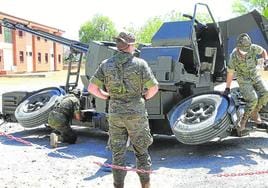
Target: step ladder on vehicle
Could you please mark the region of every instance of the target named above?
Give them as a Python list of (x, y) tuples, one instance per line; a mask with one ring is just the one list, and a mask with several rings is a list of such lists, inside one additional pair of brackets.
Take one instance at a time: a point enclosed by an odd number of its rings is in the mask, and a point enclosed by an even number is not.
[(66, 60), (68, 61), (68, 69), (66, 82), (65, 89), (67, 93), (72, 90), (76, 88), (78, 85), (79, 78), (80, 74), (80, 70), (82, 59), (83, 54), (82, 52), (78, 52), (74, 50), (71, 50), (71, 52)]

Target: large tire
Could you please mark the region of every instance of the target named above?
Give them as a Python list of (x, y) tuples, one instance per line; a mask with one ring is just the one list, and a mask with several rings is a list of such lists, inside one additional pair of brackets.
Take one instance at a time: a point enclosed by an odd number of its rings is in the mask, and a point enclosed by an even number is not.
[(56, 101), (60, 99), (65, 93), (62, 89), (58, 88), (45, 88), (33, 93), (33, 94), (20, 103), (20, 105), (16, 108), (15, 112), (15, 116), (17, 120), (23, 127), (30, 128), (42, 125), (47, 123), (48, 119), (49, 112), (51, 111)]
[(200, 94), (192, 96), (184, 100), (173, 108), (169, 114), (168, 117), (172, 131), (178, 140), (183, 143), (192, 145), (201, 144), (212, 140), (218, 137), (222, 138), (230, 135), (231, 116), (227, 113), (229, 106), (229, 99), (219, 93), (212, 93)]

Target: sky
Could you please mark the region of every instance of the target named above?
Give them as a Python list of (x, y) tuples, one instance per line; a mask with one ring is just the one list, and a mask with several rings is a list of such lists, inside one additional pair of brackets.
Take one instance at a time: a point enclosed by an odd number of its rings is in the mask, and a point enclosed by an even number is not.
[[(149, 18), (157, 16), (164, 15), (173, 10), (183, 13), (186, 13), (192, 15), (196, 3), (204, 3), (208, 5), (216, 21), (222, 21), (234, 17), (231, 10), (233, 0), (163, 0), (165, 1), (157, 0), (134, 0), (130, 1), (126, 0), (53, 0), (0, 0), (0, 11), (11, 15), (32, 21), (63, 30), (65, 32), (63, 36), (70, 39), (78, 40), (78, 32), (81, 25), (90, 20), (91, 20), (94, 15), (99, 14), (109, 17), (114, 23), (118, 31), (119, 31), (123, 28), (131, 25), (135, 27), (140, 27), (145, 24)], [(203, 11), (205, 7), (203, 6), (198, 6), (198, 10)]]

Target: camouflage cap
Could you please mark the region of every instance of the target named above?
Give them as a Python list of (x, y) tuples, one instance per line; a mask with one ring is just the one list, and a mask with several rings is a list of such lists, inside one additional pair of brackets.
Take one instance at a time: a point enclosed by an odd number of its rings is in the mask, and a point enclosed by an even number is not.
[(116, 42), (122, 42), (128, 44), (135, 44), (135, 38), (134, 34), (133, 34), (129, 32), (120, 32), (118, 36), (113, 38), (116, 39)]
[(243, 51), (248, 52), (252, 43), (251, 40), (250, 36), (246, 33), (243, 33), (239, 35), (237, 39), (237, 45), (236, 43), (237, 48), (241, 49)]

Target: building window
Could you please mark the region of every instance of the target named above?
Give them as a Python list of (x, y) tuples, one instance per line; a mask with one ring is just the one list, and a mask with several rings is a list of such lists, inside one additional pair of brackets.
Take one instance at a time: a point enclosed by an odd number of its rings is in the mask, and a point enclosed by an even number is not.
[(45, 42), (47, 42), (47, 39), (44, 39)]
[(23, 31), (19, 30), (18, 33), (19, 37), (23, 37)]
[(38, 53), (38, 63), (41, 63), (41, 53)]
[(7, 43), (12, 43), (12, 33), (11, 29), (7, 28), (4, 28), (4, 42)]
[(32, 52), (29, 52), (29, 56), (32, 56)]
[(38, 35), (37, 40), (40, 41), (40, 37)]
[(2, 34), (2, 26), (0, 24), (0, 34)]
[(51, 57), (54, 58), (54, 54), (51, 54)]
[(23, 51), (20, 51), (19, 53), (19, 57), (20, 63), (23, 63), (24, 61), (24, 55)]
[(48, 53), (45, 53), (45, 62), (48, 63)]
[(58, 62), (61, 63), (61, 55), (59, 53), (58, 58)]

